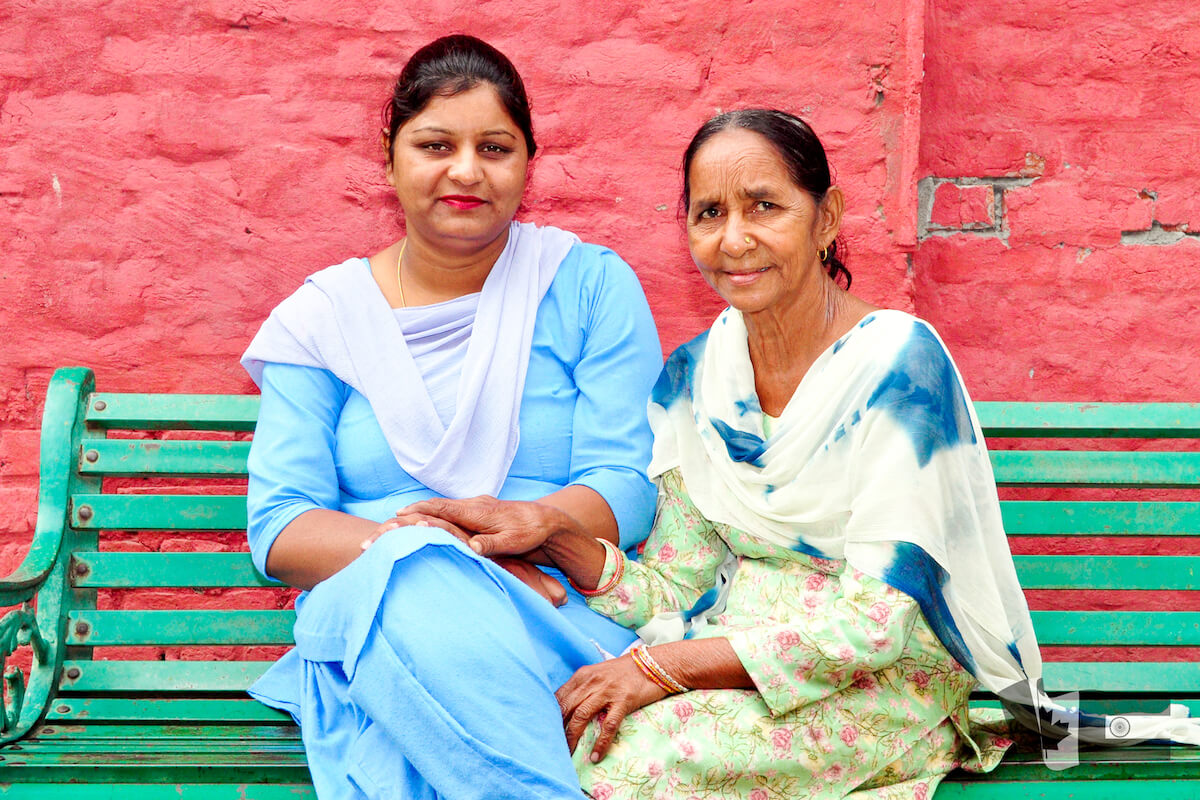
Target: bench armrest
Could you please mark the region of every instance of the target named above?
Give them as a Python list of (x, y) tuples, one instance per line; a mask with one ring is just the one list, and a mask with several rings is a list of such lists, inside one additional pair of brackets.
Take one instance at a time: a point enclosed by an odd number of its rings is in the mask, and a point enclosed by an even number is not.
[(68, 367), (56, 370), (49, 385), (43, 413), (40, 449), (40, 483), (36, 527), (30, 549), (20, 566), (8, 576), (0, 579), (0, 606), (16, 605), (31, 599), (49, 574), (59, 556), (69, 519), (69, 502), (72, 479), (77, 466), (74, 462), (78, 431), (83, 425), (87, 397), (94, 389), (94, 376), (91, 370), (83, 367)]

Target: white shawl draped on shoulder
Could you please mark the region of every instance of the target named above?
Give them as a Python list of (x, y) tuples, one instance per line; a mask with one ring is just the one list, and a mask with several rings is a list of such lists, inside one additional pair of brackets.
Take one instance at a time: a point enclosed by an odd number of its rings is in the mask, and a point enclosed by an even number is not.
[(508, 232), (508, 242), (484, 284), (461, 372), (453, 418), (447, 426), (439, 417), (407, 345), (395, 315), (376, 284), (365, 259), (355, 258), (311, 275), (297, 291), (274, 309), (242, 357), (242, 364), (259, 385), (265, 362), (324, 368), (367, 398), (400, 467), (429, 488), (449, 498), (497, 493), (505, 480), (519, 441), (518, 419), (537, 310), (563, 259), (579, 240), (575, 235), (555, 228), (513, 222)]

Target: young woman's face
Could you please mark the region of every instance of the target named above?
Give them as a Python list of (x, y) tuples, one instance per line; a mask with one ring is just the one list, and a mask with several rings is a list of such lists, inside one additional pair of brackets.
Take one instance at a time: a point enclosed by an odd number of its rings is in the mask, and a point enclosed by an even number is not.
[(523, 134), (503, 106), (493, 86), (482, 84), (451, 96), (435, 96), (422, 111), (400, 127), (392, 144), (392, 162), (387, 173), (405, 215), (407, 229), (442, 247), (461, 252), (484, 247), (503, 234), (521, 202), (527, 178), (528, 154)]

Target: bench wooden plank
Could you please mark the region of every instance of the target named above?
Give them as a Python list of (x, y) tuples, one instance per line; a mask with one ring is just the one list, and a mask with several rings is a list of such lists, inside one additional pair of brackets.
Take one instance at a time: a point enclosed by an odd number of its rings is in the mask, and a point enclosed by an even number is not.
[(1032, 618), (1039, 643), (1043, 646), (1095, 645), (1102, 646), (1196, 646), (1200, 645), (1200, 612), (1076, 611), (1032, 611)]
[(249, 431), (254, 429), (260, 403), (259, 395), (164, 394), (108, 393), (94, 392), (90, 395), (86, 413), (86, 422), (89, 427), (103, 429)]
[(1077, 589), (1081, 587), (1100, 590), (1200, 590), (1200, 579), (1196, 557), (1179, 556), (1071, 556), (1023, 555), (1014, 557), (1020, 584), (1025, 589)]
[(1182, 488), (1200, 486), (1200, 453), (1178, 452), (1048, 451), (991, 451), (990, 455), (997, 485), (1039, 486), (1072, 486)]
[(83, 530), (245, 530), (247, 523), (246, 499), (244, 495), (141, 495), (87, 494), (74, 494), (71, 499), (71, 526)]
[(1200, 437), (1200, 404), (1186, 403), (1043, 403), (980, 401), (973, 404), (985, 434), (988, 438), (1196, 438)]
[(192, 587), (267, 587), (282, 588), (282, 584), (268, 580), (255, 569), (249, 553), (203, 553), (119, 552), (115, 551), (97, 552), (82, 551), (74, 555), (73, 584), (79, 588)]
[(115, 439), (96, 439), (85, 442), (81, 449), (79, 471), (83, 474), (95, 474), (115, 476), (149, 476), (166, 474), (181, 477), (226, 476), (244, 476), (251, 443), (242, 441), (198, 441)]
[[(1169, 693), (1179, 700), (1200, 696), (1200, 668), (1193, 662), (1045, 662), (1044, 667), (1044, 682), (1047, 691), (1053, 693), (1076, 691), (1100, 691), (1112, 693), (1133, 693), (1156, 692)], [(1125, 708), (1129, 708), (1129, 700), (1124, 700)], [(1196, 709), (1200, 713), (1200, 703)]]
[(75, 609), (69, 613), (67, 625), (67, 644), (93, 646), (172, 645), (291, 645), (295, 612), (291, 610), (91, 610)]
[(172, 781), (168, 783), (41, 783), (28, 787), (18, 785), (0, 786), (0, 798), (24, 797), (39, 800), (309, 800), (316, 797), (315, 791), (308, 783), (179, 783)]
[(1001, 500), (1001, 511), (1005, 530), (1010, 535), (1052, 535), (1175, 536), (1200, 535), (1200, 502), (1078, 501), (1051, 501)]
[(269, 668), (273, 662), (263, 661), (163, 661), (76, 660), (64, 662), (62, 685), (64, 692), (83, 693), (154, 691), (163, 692), (240, 691), (249, 686)]
[(243, 699), (162, 699), (87, 697), (61, 697), (54, 700), (45, 718), (47, 724), (61, 725), (88, 722), (134, 722), (144, 724), (151, 721), (192, 723), (203, 722), (226, 724), (234, 722), (257, 722), (277, 724), (290, 718), (284, 713), (268, 707), (247, 696)]

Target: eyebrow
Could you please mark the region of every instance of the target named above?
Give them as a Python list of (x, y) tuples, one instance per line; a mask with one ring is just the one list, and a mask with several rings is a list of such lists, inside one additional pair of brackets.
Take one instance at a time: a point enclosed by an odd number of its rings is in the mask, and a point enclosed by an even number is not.
[(745, 194), (748, 198), (754, 200), (759, 200), (767, 198), (773, 195), (775, 193), (772, 189), (765, 187), (755, 187), (748, 189)]
[[(445, 128), (434, 126), (425, 126), (412, 130), (413, 133), (421, 133), (425, 132), (453, 136), (455, 132)], [(509, 131), (502, 129), (492, 129), (481, 132), (483, 136), (501, 135), (514, 139), (518, 138), (514, 134)]]

